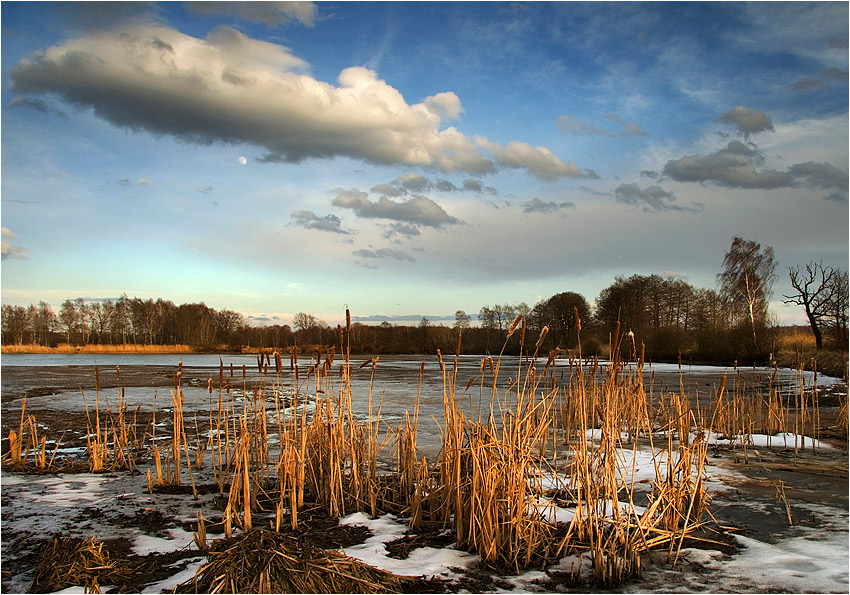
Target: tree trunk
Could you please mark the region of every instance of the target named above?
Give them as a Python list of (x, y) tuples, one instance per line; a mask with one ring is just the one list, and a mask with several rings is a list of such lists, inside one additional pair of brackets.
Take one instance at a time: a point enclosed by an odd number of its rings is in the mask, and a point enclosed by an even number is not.
[(816, 317), (811, 313), (810, 308), (808, 303), (805, 303), (805, 310), (811, 326), (816, 342), (816, 349), (818, 350), (822, 349), (822, 334), (820, 329), (818, 325)]

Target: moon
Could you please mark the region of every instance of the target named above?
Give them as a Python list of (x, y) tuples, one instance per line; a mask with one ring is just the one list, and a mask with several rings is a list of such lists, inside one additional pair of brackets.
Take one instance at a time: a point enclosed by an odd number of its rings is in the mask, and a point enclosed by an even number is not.
[(239, 156), (238, 160), (241, 165), (245, 165), (247, 162), (247, 158), (243, 156)]

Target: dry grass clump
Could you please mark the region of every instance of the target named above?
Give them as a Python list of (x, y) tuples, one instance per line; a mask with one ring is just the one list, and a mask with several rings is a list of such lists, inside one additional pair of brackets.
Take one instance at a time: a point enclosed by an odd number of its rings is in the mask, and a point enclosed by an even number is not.
[(82, 353), (91, 354), (118, 353), (146, 353), (150, 354), (171, 353), (194, 353), (194, 348), (184, 344), (162, 345), (121, 344), (109, 345), (99, 345), (93, 344), (78, 346), (61, 343), (54, 347), (35, 344), (7, 345), (2, 345), (2, 353), (7, 354), (19, 353), (32, 354), (43, 354), (47, 353), (66, 354)]
[(100, 593), (100, 585), (123, 583), (132, 579), (139, 565), (122, 558), (112, 558), (104, 548), (104, 544), (92, 537), (88, 539), (74, 538), (55, 538), (52, 546), (44, 551), (36, 569), (34, 578), (28, 592), (35, 593), (55, 592), (72, 586), (83, 586), (87, 593)]
[[(47, 437), (43, 434), (39, 439), (38, 426), (34, 415), (26, 413), (26, 398), (23, 399), (20, 422), (17, 433), (13, 428), (9, 433), (9, 450), (0, 459), (4, 467), (19, 471), (27, 471), (37, 473), (45, 473), (58, 471), (58, 467), (54, 464), (61, 440), (56, 441), (55, 446), (50, 453), (47, 448)], [(32, 449), (32, 462), (28, 455)]]
[(215, 541), (208, 552), (209, 562), (200, 569), (192, 580), (178, 586), (175, 592), (182, 593), (398, 593), (405, 589), (413, 590), (420, 579), (400, 576), (375, 568), (335, 550), (326, 550), (301, 542), (294, 536), (261, 529), (230, 538)]

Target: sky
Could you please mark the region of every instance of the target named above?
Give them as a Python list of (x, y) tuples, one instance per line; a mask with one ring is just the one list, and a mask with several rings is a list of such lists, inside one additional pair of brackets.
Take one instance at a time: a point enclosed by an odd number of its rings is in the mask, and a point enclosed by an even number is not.
[(354, 319), (453, 321), (457, 309), (475, 315), (484, 305), (534, 303), (566, 290), (578, 292), (591, 302), (619, 276), (658, 274), (680, 278), (699, 288), (715, 288), (725, 253), (736, 235), (774, 248), (778, 266), (771, 309), (782, 324), (805, 324), (803, 309), (780, 301), (791, 292), (787, 268), (814, 260), (846, 271), (848, 264), (848, 4), (844, 2), (668, 3), (351, 2), (41, 3), (3, 1), (0, 10), (2, 25), (2, 185), (2, 303), (16, 305), (72, 299), (159, 298), (242, 312), (250, 322), (291, 324), (294, 313), (306, 312), (335, 325), (349, 306)]

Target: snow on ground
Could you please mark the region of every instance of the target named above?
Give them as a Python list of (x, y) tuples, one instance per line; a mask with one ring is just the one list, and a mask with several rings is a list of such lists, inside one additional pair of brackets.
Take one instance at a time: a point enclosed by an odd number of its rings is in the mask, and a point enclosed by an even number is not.
[(772, 544), (738, 535), (736, 539), (742, 549), (732, 557), (710, 550), (682, 549), (677, 569), (666, 566), (645, 567), (641, 579), (623, 586), (623, 592), (640, 593), (650, 591), (675, 592), (747, 593), (755, 592), (820, 593), (848, 593), (848, 546), (846, 527), (844, 532), (831, 533), (809, 530), (804, 535), (781, 540)]
[[(2, 537), (23, 534), (44, 539), (59, 534), (106, 539), (121, 537), (130, 539), (134, 554), (162, 553), (195, 548), (191, 532), (184, 529), (196, 520), (197, 509), (211, 507), (211, 501), (196, 502), (185, 494), (147, 494), (143, 474), (54, 474), (36, 475), (2, 472)], [(823, 592), (848, 593), (848, 510), (809, 502), (791, 501), (795, 519), (818, 518), (817, 528), (795, 524), (770, 544), (745, 535), (736, 535), (742, 551), (731, 556), (708, 550), (684, 549), (675, 569), (669, 563), (645, 564), (643, 577), (620, 588), (627, 592), (749, 592), (754, 591)], [(389, 557), (385, 544), (406, 535), (406, 520), (385, 514), (374, 519), (360, 512), (339, 520), (342, 525), (364, 525), (373, 534), (361, 544), (345, 548), (344, 553), (376, 567), (402, 575), (458, 580), (466, 569), (477, 568), (477, 556), (454, 549), (425, 547), (412, 550), (405, 561)], [(656, 446), (655, 452), (645, 445), (639, 449), (623, 448), (617, 452), (619, 480), (648, 493), (655, 478), (656, 464), (665, 472), (667, 451)], [(754, 521), (776, 502), (736, 496), (746, 476), (723, 466), (724, 457), (712, 457), (705, 468), (709, 497), (724, 492), (751, 511)], [(512, 577), (500, 577), (493, 589), (517, 592), (546, 591), (546, 573), (535, 569)], [(167, 592), (193, 576), (206, 560), (200, 554), (175, 566), (173, 577), (145, 587), (145, 593)], [(550, 521), (569, 522), (575, 512), (541, 496), (536, 509)], [(753, 436), (752, 445), (762, 449), (788, 449), (801, 440), (794, 436)], [(551, 573), (569, 573), (581, 565), (584, 577), (592, 576), (588, 558), (567, 557), (547, 569)], [(139, 514), (162, 515), (163, 526), (145, 529), (133, 525), (133, 521)], [(568, 486), (567, 477), (551, 478), (535, 478), (545, 490)], [(28, 585), (26, 577), (12, 577), (11, 591), (24, 591)], [(642, 513), (637, 492), (634, 513)], [(631, 510), (631, 503), (621, 502), (624, 511)], [(4, 542), (4, 561), (11, 555)]]
[(478, 556), (454, 549), (425, 547), (413, 549), (407, 559), (401, 560), (389, 557), (385, 544), (403, 537), (407, 531), (407, 525), (398, 521), (394, 515), (388, 514), (372, 519), (364, 513), (359, 512), (340, 519), (340, 525), (361, 525), (367, 527), (373, 535), (361, 544), (344, 548), (344, 554), (360, 560), (367, 564), (399, 575), (447, 579), (458, 577), (458, 573), (453, 570), (466, 568), (477, 561)]
[[(789, 433), (778, 433), (772, 436), (760, 434), (756, 434), (750, 435), (747, 441), (747, 447), (764, 448), (769, 448), (776, 447), (780, 448), (819, 449), (832, 449), (832, 446), (822, 441), (806, 436)], [(731, 446), (740, 447), (744, 445), (744, 436), (738, 435), (731, 438), (713, 432), (709, 432), (707, 437), (710, 444), (714, 445)]]

